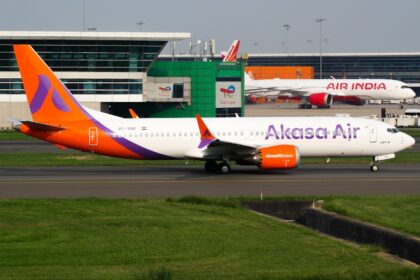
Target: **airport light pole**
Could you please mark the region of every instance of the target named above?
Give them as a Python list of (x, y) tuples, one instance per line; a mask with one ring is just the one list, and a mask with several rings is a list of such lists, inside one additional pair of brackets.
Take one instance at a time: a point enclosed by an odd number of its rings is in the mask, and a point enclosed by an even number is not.
[(86, 0), (83, 0), (83, 16), (82, 14), (83, 18), (83, 31), (86, 31)]
[(320, 19), (316, 19), (316, 22), (320, 24), (320, 41), (319, 39), (320, 45), (320, 79), (322, 79), (323, 72), (322, 69), (322, 45), (323, 41), (322, 36), (322, 26), (323, 22), (327, 20), (326, 18), (318, 18)]
[(285, 46), (285, 52), (287, 56), (288, 50), (288, 32), (291, 27), (291, 25), (289, 24), (285, 24), (282, 26), (286, 29), (286, 33)]
[(313, 50), (311, 48), (312, 41), (313, 40), (309, 39), (305, 41), (308, 43), (309, 47), (309, 51)]

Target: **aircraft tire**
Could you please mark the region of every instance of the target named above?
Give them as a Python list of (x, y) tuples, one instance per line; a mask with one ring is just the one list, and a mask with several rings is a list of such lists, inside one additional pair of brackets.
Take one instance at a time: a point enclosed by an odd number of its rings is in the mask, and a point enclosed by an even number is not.
[(216, 172), (218, 170), (218, 166), (216, 162), (217, 161), (211, 160), (205, 162), (205, 171), (208, 172)]
[(228, 174), (231, 170), (231, 169), (230, 165), (225, 162), (223, 162), (219, 164), (218, 167), (219, 170), (218, 170), (220, 174)]

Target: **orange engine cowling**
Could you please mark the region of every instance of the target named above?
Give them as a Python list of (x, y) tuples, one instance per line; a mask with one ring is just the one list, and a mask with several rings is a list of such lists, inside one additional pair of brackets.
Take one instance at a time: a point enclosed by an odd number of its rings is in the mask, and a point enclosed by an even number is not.
[(259, 154), (260, 160), (259, 167), (262, 169), (288, 169), (295, 168), (298, 166), (300, 159), (300, 155), (299, 151), (297, 147), (293, 145), (279, 145), (275, 146), (267, 147), (259, 149)]
[(327, 93), (314, 93), (309, 96), (308, 100), (311, 105), (314, 105), (318, 107), (329, 107), (332, 105), (333, 99), (331, 95)]
[(258, 149), (257, 153), (251, 157), (236, 161), (240, 165), (258, 165), (262, 169), (290, 169), (295, 168), (298, 166), (300, 159), (300, 155), (299, 151), (297, 147), (292, 145), (278, 145), (276, 146), (266, 147)]

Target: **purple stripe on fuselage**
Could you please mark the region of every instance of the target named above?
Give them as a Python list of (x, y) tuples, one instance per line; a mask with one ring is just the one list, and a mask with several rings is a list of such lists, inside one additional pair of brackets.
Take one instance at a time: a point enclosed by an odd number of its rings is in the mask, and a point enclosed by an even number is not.
[(38, 87), (30, 104), (30, 109), (32, 114), (33, 114), (39, 111), (43, 104), (50, 88), (51, 87), (51, 83), (48, 77), (44, 75), (38, 75), (38, 78), (39, 82)]
[(63, 112), (70, 112), (70, 110), (67, 106), (64, 101), (59, 94), (56, 89), (53, 89), (52, 96), (52, 100), (55, 107), (59, 110)]
[(79, 109), (85, 116), (96, 124), (104, 133), (108, 134), (111, 138), (124, 147), (136, 154), (146, 159), (171, 159), (171, 157), (152, 151), (136, 144), (132, 142), (125, 138), (116, 137), (116, 133), (115, 133), (104, 125), (94, 118), (76, 101), (74, 97), (66, 87), (61, 83), (62, 86), (67, 93)]

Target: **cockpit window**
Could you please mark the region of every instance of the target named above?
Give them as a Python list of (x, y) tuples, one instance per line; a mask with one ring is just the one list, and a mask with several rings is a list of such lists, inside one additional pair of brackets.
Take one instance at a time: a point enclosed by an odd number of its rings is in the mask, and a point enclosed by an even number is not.
[(394, 134), (399, 132), (400, 131), (396, 128), (389, 128), (386, 130), (390, 133), (393, 133)]
[(402, 85), (401, 88), (404, 89), (408, 88), (409, 90), (410, 87), (406, 85)]

